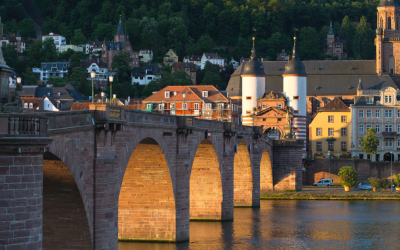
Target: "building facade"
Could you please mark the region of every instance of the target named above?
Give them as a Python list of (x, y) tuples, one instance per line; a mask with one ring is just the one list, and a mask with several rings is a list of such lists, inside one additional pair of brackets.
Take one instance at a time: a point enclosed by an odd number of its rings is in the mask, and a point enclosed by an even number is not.
[(85, 53), (88, 54), (102, 55), (103, 46), (106, 44), (110, 44), (110, 41), (99, 41), (95, 40), (97, 41), (88, 41), (85, 45)]
[(143, 49), (139, 51), (139, 56), (140, 62), (144, 63), (148, 63), (152, 61), (153, 59), (153, 51), (148, 49)]
[(95, 73), (94, 84), (95, 86), (104, 90), (106, 89), (108, 85), (108, 81), (109, 71), (106, 63), (104, 63), (101, 59), (97, 58), (92, 58), (88, 60), (87, 59), (85, 66), (86, 68), (87, 80), (91, 81), (91, 72), (94, 71)]
[(187, 62), (195, 64), (197, 67), (201, 67), (201, 62), (202, 56), (198, 55), (188, 55), (183, 58), (183, 62)]
[(164, 55), (163, 59), (163, 63), (168, 65), (172, 64), (176, 62), (178, 62), (178, 57), (176, 53), (171, 49), (169, 49), (169, 51)]
[(337, 97), (324, 107), (320, 109), (309, 126), (309, 141), (312, 155), (319, 154), (323, 154), (326, 156), (328, 152), (336, 157), (338, 155), (346, 154), (346, 157), (351, 149), (351, 111), (347, 104), (346, 104), (339, 98)]
[(114, 36), (114, 41), (107, 43), (105, 42), (102, 47), (102, 59), (107, 65), (108, 69), (112, 69), (112, 61), (114, 56), (123, 51), (129, 54), (132, 60), (129, 65), (131, 68), (138, 67), (139, 67), (139, 51), (134, 51), (132, 46), (128, 38), (130, 37), (126, 36), (122, 26), (122, 21), (120, 20), (118, 28), (116, 33)]
[(197, 70), (197, 66), (193, 63), (189, 63), (188, 61), (186, 62), (176, 62), (172, 64), (172, 72), (185, 72), (191, 79), (194, 85), (198, 84), (197, 83), (196, 80)]
[(346, 41), (337, 37), (335, 39), (335, 37), (332, 26), (332, 22), (331, 21), (330, 26), (327, 36), (327, 47), (326, 54), (332, 56), (337, 56), (339, 60), (340, 59), (347, 58), (347, 54)]
[(189, 116), (202, 119), (215, 120), (237, 123), (239, 122), (239, 114), (237, 108), (237, 104), (235, 103), (229, 98), (224, 95), (212, 85), (200, 85), (196, 86), (169, 86), (155, 93), (142, 101), (144, 108), (156, 112), (167, 114), (185, 116)]
[(137, 83), (141, 85), (147, 85), (150, 81), (159, 79), (160, 78), (162, 73), (161, 69), (156, 65), (151, 65), (151, 62), (150, 65), (141, 67), (136, 67), (131, 70), (131, 80), (132, 84)]
[(42, 36), (42, 42), (43, 42), (47, 39), (53, 38), (54, 42), (56, 46), (57, 51), (60, 52), (61, 52), (61, 45), (66, 45), (66, 38), (58, 34), (54, 33), (51, 32), (51, 33)]
[[(400, 155), (400, 103), (399, 99), (400, 91), (396, 86), (385, 84), (379, 89), (364, 89), (360, 83), (354, 103), (351, 107), (352, 137), (352, 148), (351, 152), (353, 157), (358, 157), (362, 159), (372, 158), (370, 160), (390, 161), (391, 157), (396, 160), (398, 160)], [(372, 157), (360, 150), (360, 140), (366, 135), (369, 128), (374, 128), (376, 132), (376, 137), (379, 139), (378, 154)]]
[(34, 68), (32, 69), (33, 73), (39, 76), (39, 80), (44, 82), (45, 83), (47, 82), (50, 77), (60, 77), (62, 78), (68, 74), (68, 69), (70, 65), (69, 62), (42, 62), (41, 64), (41, 68)]
[(225, 65), (225, 59), (220, 56), (216, 53), (203, 53), (202, 57), (201, 58), (201, 69), (204, 69), (205, 65), (207, 61), (213, 64), (218, 65), (224, 67)]
[(70, 49), (77, 52), (83, 52), (84, 50), (84, 48), (80, 46), (70, 44), (68, 45), (61, 45), (60, 48), (60, 53), (62, 53), (68, 51), (68, 49)]
[(23, 53), (25, 50), (25, 42), (22, 38), (19, 31), (18, 31), (17, 35), (3, 34), (3, 36), (1, 39), (0, 43), (2, 48), (4, 48), (9, 44), (13, 45), (15, 49), (18, 53)]

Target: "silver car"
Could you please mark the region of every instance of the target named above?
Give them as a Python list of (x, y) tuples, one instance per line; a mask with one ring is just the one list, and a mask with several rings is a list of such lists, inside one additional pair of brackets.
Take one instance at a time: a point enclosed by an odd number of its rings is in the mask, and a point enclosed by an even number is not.
[(321, 180), (313, 184), (313, 186), (333, 186), (333, 179), (321, 179)]

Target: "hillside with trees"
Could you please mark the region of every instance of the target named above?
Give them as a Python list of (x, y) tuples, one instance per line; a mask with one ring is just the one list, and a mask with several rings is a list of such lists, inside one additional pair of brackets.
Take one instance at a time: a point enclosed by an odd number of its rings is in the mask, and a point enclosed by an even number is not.
[[(162, 56), (169, 48), (173, 48), (181, 58), (188, 54), (199, 54), (212, 51), (218, 52), (221, 56), (238, 60), (243, 56), (248, 57), (250, 53), (252, 30), (256, 28), (258, 55), (274, 60), (276, 56), (283, 49), (290, 51), (292, 45), (293, 27), (299, 28), (299, 52), (302, 58), (309, 60), (324, 59), (323, 51), (326, 46), (326, 37), (330, 21), (332, 21), (335, 34), (348, 42), (348, 54), (351, 59), (374, 59), (373, 39), (376, 26), (376, 7), (380, 1), (320, 0), (307, 1), (293, 0), (276, 0), (264, 1), (260, 0), (206, 1), (184, 0), (145, 1), (135, 0), (33, 0), (36, 10), (44, 21), (42, 27), (43, 34), (51, 32), (59, 33), (67, 38), (67, 42), (82, 43), (86, 40), (112, 40), (120, 18), (132, 44), (134, 49), (149, 48), (155, 52), (155, 61), (161, 61)], [(33, 27), (25, 17), (22, 0), (1, 0), (0, 14), (4, 23), (6, 33), (16, 33), (18, 29), (25, 38), (33, 36)]]

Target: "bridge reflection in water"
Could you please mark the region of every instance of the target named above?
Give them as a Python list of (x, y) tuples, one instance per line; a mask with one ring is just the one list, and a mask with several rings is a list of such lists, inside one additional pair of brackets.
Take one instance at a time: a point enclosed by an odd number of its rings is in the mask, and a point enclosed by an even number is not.
[[(400, 201), (272, 201), (267, 201), (263, 200), (260, 208), (247, 209), (243, 208), (234, 208), (234, 220), (230, 222), (218, 222), (212, 223), (190, 222), (190, 241), (181, 243), (156, 244), (152, 243), (133, 243), (119, 242), (118, 250), (128, 250), (137, 249), (146, 250), (155, 249), (159, 250), (210, 249), (346, 249), (398, 249)], [(377, 216), (382, 213), (386, 216)]]

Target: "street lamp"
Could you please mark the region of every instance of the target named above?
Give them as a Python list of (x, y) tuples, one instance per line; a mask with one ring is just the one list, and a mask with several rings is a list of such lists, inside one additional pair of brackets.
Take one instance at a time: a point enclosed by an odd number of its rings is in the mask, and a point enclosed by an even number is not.
[(101, 92), (102, 102), (102, 106), (103, 104), (103, 98), (105, 93), (103, 92)]
[(185, 92), (182, 92), (183, 100), (184, 98), (183, 109), (183, 116), (185, 116)]
[(115, 106), (116, 98), (116, 94), (113, 94), (114, 104)]
[(20, 84), (21, 82), (21, 77), (17, 77), (17, 83)]
[(390, 154), (391, 160), (391, 192), (393, 192), (393, 176), (392, 167), (393, 157), (392, 159), (393, 155), (393, 152), (390, 152), (391, 156)]
[(113, 95), (112, 94), (112, 88), (113, 76), (111, 75), (109, 76), (110, 86), (110, 106), (111, 104), (111, 100), (113, 99), (111, 99)]
[(91, 72), (92, 86), (92, 104), (94, 104), (94, 79), (96, 74), (95, 71), (93, 71)]
[(175, 100), (174, 109), (174, 115), (176, 115), (176, 101), (177, 91), (174, 91)]

